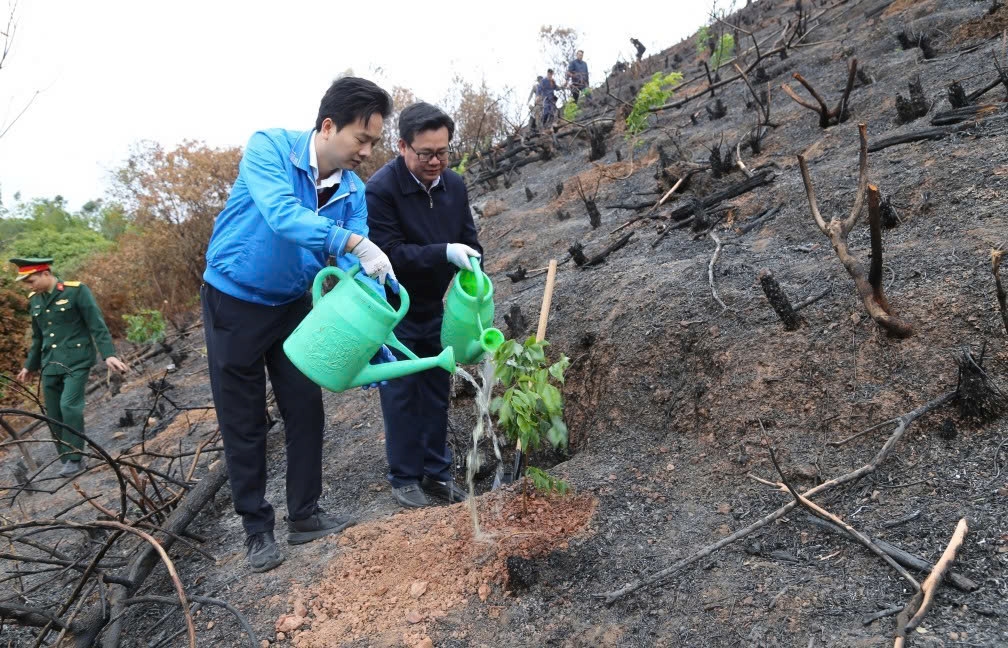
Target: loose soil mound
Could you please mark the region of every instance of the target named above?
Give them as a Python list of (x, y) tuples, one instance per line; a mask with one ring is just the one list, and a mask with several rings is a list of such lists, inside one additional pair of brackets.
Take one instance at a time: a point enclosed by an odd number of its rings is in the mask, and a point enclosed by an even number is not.
[(330, 564), (321, 583), (309, 589), (306, 599), (311, 629), (296, 633), (292, 642), (299, 647), (334, 648), (349, 640), (367, 637), (375, 643), (394, 645), (400, 640), (410, 643), (423, 641), (427, 624), (445, 616), (451, 608), (478, 600), (489, 605), (509, 595), (508, 560), (517, 557), (531, 559), (565, 547), (571, 538), (584, 532), (598, 502), (588, 494), (569, 497), (530, 497), (525, 514), (521, 496), (509, 489), (479, 498), (478, 507), (481, 523), (480, 538), (474, 538), (470, 509), (464, 504), (413, 511), (350, 528), (335, 541), (344, 551)]

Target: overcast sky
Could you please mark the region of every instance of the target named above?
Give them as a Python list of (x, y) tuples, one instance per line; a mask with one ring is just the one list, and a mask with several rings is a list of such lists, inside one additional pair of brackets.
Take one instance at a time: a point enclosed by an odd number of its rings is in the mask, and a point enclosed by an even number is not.
[(63, 195), (74, 210), (89, 199), (105, 196), (111, 171), (127, 157), (131, 144), (147, 138), (171, 147), (186, 139), (203, 140), (213, 146), (243, 146), (252, 132), (266, 127), (312, 128), (321, 95), (336, 76), (348, 68), (390, 90), (394, 84), (409, 87), (423, 100), (440, 102), (456, 72), (477, 84), (483, 77), (492, 89), (514, 88), (522, 99), (547, 65), (540, 52), (538, 34), (541, 24), (563, 25), (577, 30), (594, 85), (616, 60), (633, 58), (632, 35), (656, 53), (693, 33), (705, 20), (710, 0), (618, 3), (528, 1), (435, 3), (363, 2), (264, 2), (257, 0), (174, 0), (168, 3), (137, 0), (18, 0), (17, 30), (10, 54), (0, 72), (0, 131), (38, 90), (42, 91), (24, 115), (0, 141), (0, 191), (7, 206), (19, 190), (22, 200)]

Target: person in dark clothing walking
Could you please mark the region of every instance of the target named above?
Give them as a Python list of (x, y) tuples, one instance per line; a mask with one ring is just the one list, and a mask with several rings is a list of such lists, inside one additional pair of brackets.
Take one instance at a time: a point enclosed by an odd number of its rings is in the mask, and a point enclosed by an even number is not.
[(583, 49), (576, 52), (576, 58), (569, 63), (567, 71), (567, 77), (572, 99), (575, 103), (578, 101), (580, 94), (589, 84), (589, 77), (588, 66), (583, 59), (584, 55)]
[[(440, 335), (443, 313), (442, 299), (457, 269), (471, 269), (470, 258), (482, 255), (471, 213), (466, 187), (461, 177), (446, 167), (455, 123), (446, 113), (431, 104), (419, 102), (405, 108), (399, 116), (399, 156), (378, 170), (367, 182), (368, 223), (373, 241), (387, 252), (400, 282), (409, 292), (412, 301), (408, 313), (394, 331), (399, 340), (421, 358), (441, 352)], [(447, 444), (447, 433), (450, 375), (442, 370), (434, 369), (392, 380), (379, 388), (385, 428), (388, 476), (395, 499), (404, 507), (420, 507), (429, 505), (428, 494), (451, 502), (465, 500), (466, 494), (452, 479), (452, 456)]]
[(346, 76), (333, 82), (321, 101), (315, 126), (312, 131), (264, 130), (251, 135), (224, 210), (217, 216), (208, 246), (201, 299), (211, 387), (222, 438), (234, 505), (246, 533), (246, 561), (254, 572), (276, 568), (284, 559), (274, 539), (274, 510), (265, 498), (267, 473), (266, 367), (285, 426), (287, 461), (286, 481), (288, 544), (301, 544), (341, 530), (351, 523), (347, 517), (325, 513), (317, 504), (322, 492), (323, 405), (320, 388), (301, 373), (286, 356), (281, 345), (312, 308), (307, 289), (330, 257), (345, 270), (358, 263), (374, 289), (384, 296), (382, 285), (387, 278), (394, 291), (398, 289), (386, 254), (369, 239), (363, 181), (351, 171), (371, 154), (373, 144), (380, 140), (384, 119), (391, 113), (390, 95), (370, 81)]
[(542, 79), (539, 85), (539, 93), (542, 103), (542, 124), (543, 128), (550, 126), (557, 115), (556, 96), (557, 85), (554, 79), (554, 69), (547, 69), (547, 76)]

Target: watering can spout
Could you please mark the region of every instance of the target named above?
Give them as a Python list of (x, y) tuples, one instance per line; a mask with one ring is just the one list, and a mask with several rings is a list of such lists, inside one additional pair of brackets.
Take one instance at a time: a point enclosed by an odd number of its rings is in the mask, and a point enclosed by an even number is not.
[(350, 387), (359, 387), (393, 379), (435, 368), (441, 368), (450, 373), (454, 373), (456, 368), (454, 350), (448, 346), (436, 357), (403, 360), (374, 365), (368, 364), (350, 382)]

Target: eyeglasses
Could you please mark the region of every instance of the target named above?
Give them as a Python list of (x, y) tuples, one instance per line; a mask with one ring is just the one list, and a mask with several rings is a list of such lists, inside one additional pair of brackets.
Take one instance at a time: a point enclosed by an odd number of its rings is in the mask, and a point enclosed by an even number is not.
[(428, 151), (418, 151), (409, 144), (406, 145), (417, 155), (420, 162), (427, 163), (435, 156), (440, 162), (447, 162), (451, 153), (449, 149), (434, 152)]

